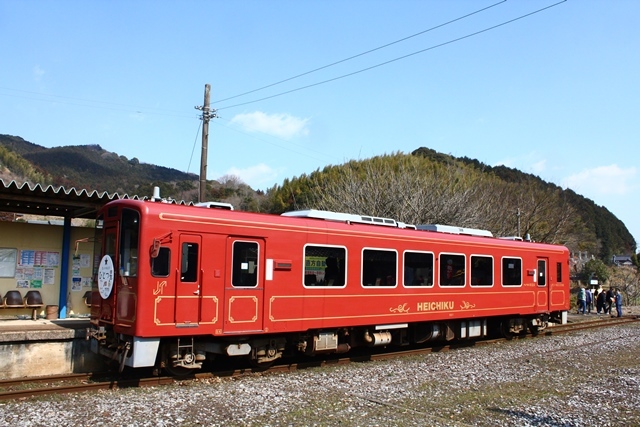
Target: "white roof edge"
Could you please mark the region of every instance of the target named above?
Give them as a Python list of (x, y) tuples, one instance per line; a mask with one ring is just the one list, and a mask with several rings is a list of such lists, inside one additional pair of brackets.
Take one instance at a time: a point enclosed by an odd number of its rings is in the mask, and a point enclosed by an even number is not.
[(439, 232), (452, 234), (469, 235), (474, 236), (489, 237), (493, 237), (493, 235), (490, 231), (486, 230), (463, 227), (451, 226), (447, 225), (431, 224), (424, 224), (420, 225), (416, 225), (418, 230)]
[(396, 221), (396, 220), (389, 218), (376, 217), (367, 215), (360, 215), (312, 209), (302, 210), (286, 212), (280, 215), (283, 216), (305, 218), (311, 218), (320, 219), (343, 222), (348, 222), (402, 228), (415, 228), (415, 226)]

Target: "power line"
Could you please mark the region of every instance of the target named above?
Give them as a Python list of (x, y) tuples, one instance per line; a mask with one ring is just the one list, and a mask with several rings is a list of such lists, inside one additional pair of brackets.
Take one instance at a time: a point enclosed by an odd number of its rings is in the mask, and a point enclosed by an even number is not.
[(495, 29), (549, 9), (567, 1), (563, 0), (554, 4), (520, 16), (493, 26), (435, 45), (409, 54), (362, 69), (336, 77), (283, 92), (277, 94), (246, 102), (218, 108), (218, 110), (227, 109), (250, 104), (281, 96), (306, 89), (328, 83), (378, 68), (422, 53), (460, 41)]
[(200, 130), (201, 122), (199, 122), (198, 127), (194, 141), (194, 144), (192, 149), (191, 156), (189, 160), (188, 168), (187, 169), (187, 173), (191, 172), (190, 171), (191, 162), (192, 162), (196, 145), (197, 143), (198, 137), (200, 134)]
[(449, 21), (400, 39), (383, 45), (349, 57), (329, 64), (285, 79), (259, 88), (226, 98), (214, 101), (214, 103), (219, 103), (263, 90), (298, 78), (333, 66), (365, 55), (382, 49), (407, 40), (461, 20), (489, 9), (506, 2), (508, 0), (502, 0), (502, 1)]

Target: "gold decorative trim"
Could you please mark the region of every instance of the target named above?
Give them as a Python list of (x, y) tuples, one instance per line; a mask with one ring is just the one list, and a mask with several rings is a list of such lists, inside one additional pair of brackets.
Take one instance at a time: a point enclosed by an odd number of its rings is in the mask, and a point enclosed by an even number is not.
[[(233, 296), (228, 299), (229, 305), (228, 321), (235, 324), (244, 323), (256, 323), (258, 316), (258, 298), (255, 296)], [(255, 304), (254, 316), (251, 320), (235, 321), (231, 315), (231, 304), (237, 299), (248, 299), (252, 300)]]
[(398, 307), (394, 308), (393, 307), (389, 309), (390, 312), (395, 313), (409, 313), (409, 310), (411, 310), (407, 307), (408, 303), (405, 303), (401, 305), (398, 305)]
[(476, 307), (476, 305), (474, 304), (472, 304), (466, 301), (462, 301), (462, 303), (460, 306), (461, 309), (463, 310), (472, 309)]
[[(412, 313), (409, 308), (405, 311), (399, 309), (404, 306), (390, 307), (388, 313), (380, 312), (355, 315), (343, 315), (316, 317), (310, 317), (302, 316), (285, 318), (281, 317), (277, 318), (273, 315), (273, 305), (277, 299), (284, 300), (301, 299), (308, 300), (316, 298), (329, 299), (334, 298), (343, 300), (352, 298), (360, 302), (364, 299), (369, 301), (379, 298), (397, 297), (399, 295), (389, 294), (368, 295), (364, 297), (356, 294), (346, 295), (341, 294), (329, 295), (284, 295), (272, 296), (269, 301), (268, 316), (271, 322), (305, 321), (359, 319), (379, 318), (403, 316), (422, 316), (437, 313), (448, 313), (452, 316), (456, 313), (464, 313), (471, 309), (479, 313), (492, 312), (496, 310), (514, 310), (535, 308), (536, 298), (535, 292), (530, 290), (519, 290), (507, 294), (495, 291), (483, 293), (485, 295), (507, 296), (512, 295), (526, 295), (531, 297), (531, 304), (523, 305), (494, 305), (475, 309), (475, 305), (462, 301), (467, 306), (462, 306), (457, 310), (454, 305), (454, 301), (447, 301), (442, 299), (465, 296), (470, 297), (477, 296), (472, 292), (439, 293), (431, 295), (439, 299), (433, 303), (447, 305), (446, 308), (435, 310), (419, 310)], [(425, 297), (425, 294), (403, 294), (405, 298)]]
[(167, 281), (165, 280), (163, 281), (158, 281), (156, 285), (156, 289), (153, 291), (153, 295), (158, 295), (162, 294), (167, 284)]
[[(215, 314), (213, 319), (209, 322), (201, 321), (200, 324), (215, 324), (218, 320), (219, 302), (217, 297), (215, 296), (203, 296), (202, 298), (203, 300), (207, 299), (211, 299), (214, 302), (215, 306)], [(202, 320), (203, 313), (202, 306), (200, 316)]]

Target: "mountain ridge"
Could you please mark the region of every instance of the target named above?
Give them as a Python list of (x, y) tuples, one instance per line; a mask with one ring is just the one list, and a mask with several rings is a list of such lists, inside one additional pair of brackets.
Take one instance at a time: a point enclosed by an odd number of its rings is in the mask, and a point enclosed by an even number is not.
[[(576, 241), (573, 250), (581, 250), (586, 246), (601, 259), (607, 260), (614, 254), (635, 253), (636, 243), (624, 224), (604, 207), (568, 189), (563, 189), (534, 175), (504, 166), (488, 166), (477, 160), (464, 157), (458, 158), (422, 146), (407, 155), (400, 153), (332, 166), (290, 179), (264, 192), (255, 191), (235, 176), (227, 176), (207, 183), (207, 200), (233, 203), (236, 209), (276, 213), (302, 208), (323, 208), (317, 195), (326, 193), (328, 188), (352, 185), (354, 182), (340, 183), (340, 178), (352, 174), (351, 180), (367, 179), (388, 167), (391, 176), (407, 176), (413, 173), (426, 174), (444, 174), (439, 179), (457, 181), (471, 180), (465, 188), (482, 187), (484, 193), (476, 195), (475, 207), (480, 211), (495, 197), (493, 204), (511, 202), (513, 206), (518, 206), (518, 193), (527, 191), (539, 198), (550, 198), (545, 208), (550, 213), (542, 221), (548, 221), (559, 210), (572, 208), (580, 219), (577, 223), (564, 226), (567, 240)], [(63, 187), (141, 196), (151, 196), (154, 187), (160, 187), (162, 196), (187, 201), (197, 201), (199, 178), (196, 174), (182, 172), (175, 169), (144, 163), (135, 157), (131, 159), (106, 150), (96, 144), (47, 148), (25, 140), (19, 136), (0, 135), (0, 179)], [(482, 225), (489, 229), (515, 227), (505, 223), (513, 220), (504, 216)], [(442, 210), (443, 202), (437, 201), (430, 217), (425, 218), (452, 222), (465, 220), (460, 216), (433, 217), (433, 211)], [(534, 223), (534, 229), (552, 241), (564, 235), (553, 235), (553, 226), (542, 227)], [(356, 205), (325, 205), (330, 210), (357, 211)], [(363, 207), (363, 214), (381, 216), (385, 213), (374, 207)], [(397, 169), (403, 163), (412, 162), (414, 170)], [(407, 223), (400, 212), (392, 211), (388, 214)], [(454, 195), (457, 190), (452, 187), (438, 190)], [(470, 226), (477, 226), (478, 219), (468, 218)], [(527, 219), (530, 223), (541, 220), (540, 216)], [(369, 181), (359, 181), (363, 187), (369, 186)], [(405, 202), (389, 202), (396, 206)]]

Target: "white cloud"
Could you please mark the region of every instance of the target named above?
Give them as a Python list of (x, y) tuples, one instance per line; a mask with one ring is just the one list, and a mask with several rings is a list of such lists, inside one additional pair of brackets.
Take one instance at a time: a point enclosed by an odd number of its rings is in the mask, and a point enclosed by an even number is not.
[(265, 183), (271, 184), (275, 180), (279, 173), (279, 171), (273, 169), (264, 163), (259, 164), (242, 169), (233, 167), (227, 170), (226, 174), (238, 176), (242, 181), (253, 188), (254, 190), (262, 188)]
[(33, 74), (34, 80), (39, 82), (41, 80), (45, 73), (45, 70), (43, 69), (38, 65), (36, 65), (33, 69)]
[(615, 164), (607, 166), (601, 166), (594, 168), (584, 170), (578, 173), (565, 178), (563, 181), (563, 186), (568, 187), (576, 191), (597, 195), (623, 195), (630, 194), (634, 189), (637, 178), (637, 171), (635, 167), (624, 169)]
[(281, 138), (288, 139), (298, 136), (306, 136), (309, 132), (307, 126), (310, 119), (303, 119), (295, 117), (285, 113), (275, 114), (268, 114), (258, 111), (253, 113), (243, 114), (237, 115), (230, 121), (241, 126), (246, 130), (252, 132), (261, 132)]

